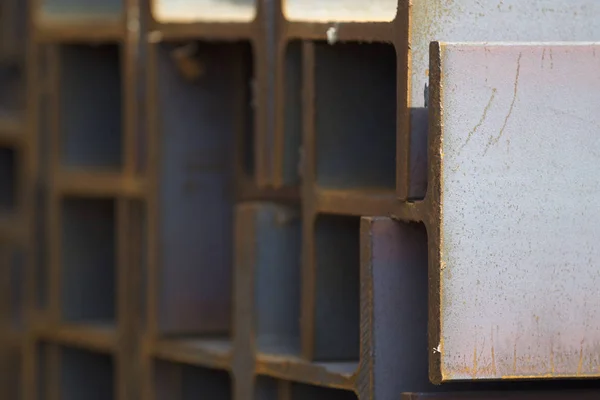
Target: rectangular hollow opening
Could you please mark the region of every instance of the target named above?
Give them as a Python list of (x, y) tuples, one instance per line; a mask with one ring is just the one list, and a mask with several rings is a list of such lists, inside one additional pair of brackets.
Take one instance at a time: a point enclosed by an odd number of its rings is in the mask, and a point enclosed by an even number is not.
[(62, 270), (61, 275), (61, 303), (63, 319), (69, 322), (101, 324), (111, 324), (115, 323), (116, 285), (116, 245), (115, 232), (116, 228), (114, 199), (67, 198), (62, 200), (61, 209), (62, 226), (61, 249)]
[(316, 219), (315, 231), (315, 286), (316, 294), (314, 336), (314, 361), (341, 362), (357, 361), (359, 357), (359, 275), (360, 256), (359, 252), (360, 238), (360, 218), (343, 216), (321, 215)]
[(0, 217), (12, 214), (15, 211), (17, 203), (18, 181), (18, 161), (17, 152), (15, 149), (7, 147), (0, 147)]
[(78, 44), (60, 46), (59, 57), (60, 83), (59, 90), (60, 142), (61, 164), (66, 167), (100, 168), (107, 169), (119, 169), (122, 163), (122, 83), (120, 46), (115, 44), (106, 44), (94, 46)]
[(282, 382), (270, 377), (264, 376), (258, 376), (255, 378), (254, 397), (252, 397), (256, 400), (278, 400), (282, 397), (279, 396), (281, 388)]
[(151, 0), (153, 16), (156, 21), (163, 23), (180, 23), (203, 22), (250, 22), (256, 16), (256, 0), (181, 0), (177, 1), (167, 0)]
[(431, 352), (427, 343), (428, 292), (427, 233), (423, 223), (402, 222), (386, 217), (362, 217), (361, 222), (361, 256), (364, 274), (361, 279), (363, 294), (367, 299), (366, 303), (372, 307), (368, 312), (372, 329), (367, 337), (372, 357), (371, 369), (374, 377), (379, 383), (374, 389), (375, 398), (390, 398), (410, 388), (415, 391), (426, 391), (431, 389), (428, 376), (428, 362)]
[(298, 209), (269, 203), (256, 204), (255, 215), (255, 243), (259, 246), (256, 250), (255, 281), (254, 291), (256, 312), (256, 328), (257, 344), (259, 351), (266, 353), (296, 355), (300, 353), (300, 330), (299, 326), (300, 312), (300, 284), (301, 276), (300, 272), (301, 254), (301, 217)]
[(294, 185), (299, 183), (301, 174), (302, 130), (303, 111), (302, 104), (302, 45), (301, 41), (292, 41), (286, 47), (284, 59), (284, 81), (283, 85), (284, 97), (284, 109), (283, 116), (284, 120), (283, 161), (283, 183), (286, 185)]
[(123, 12), (124, 0), (41, 0), (41, 10), (44, 18), (53, 19), (89, 19), (104, 20), (108, 18), (113, 19), (119, 18)]
[(22, 66), (18, 63), (3, 63), (0, 67), (0, 121), (7, 119), (20, 119), (25, 111), (25, 96), (24, 75)]
[(315, 109), (316, 159), (317, 185), (326, 189), (395, 190), (396, 153), (396, 56), (394, 46), (387, 44), (370, 44), (344, 43), (332, 45), (318, 43), (315, 47)]
[(360, 0), (332, 0), (325, 2), (317, 0), (282, 0), (284, 14), (287, 19), (292, 20), (312, 22), (388, 22), (395, 19), (398, 5), (397, 0), (372, 0), (368, 1)]
[(115, 372), (115, 368), (113, 358), (109, 355), (103, 354), (67, 347), (60, 347), (60, 399), (65, 400), (79, 400), (83, 399), (96, 400), (104, 400), (114, 398), (114, 390), (115, 384), (114, 380)]
[(214, 400), (230, 400), (232, 397), (232, 382), (229, 373), (225, 371), (206, 368), (184, 364), (178, 364), (165, 361), (159, 360), (154, 362), (153, 374), (154, 390), (155, 400), (190, 400), (202, 398)]
[[(159, 238), (160, 248), (158, 329), (161, 334), (229, 338), (230, 328), (232, 274), (234, 181), (240, 154), (237, 147), (247, 139), (252, 130), (250, 102), (253, 71), (251, 47), (248, 43), (221, 43), (192, 42), (188, 43), (164, 43), (155, 47), (157, 70), (157, 112), (160, 117), (159, 138), (160, 163), (159, 168)], [(247, 166), (253, 163), (240, 161)]]
[(297, 383), (293, 383), (292, 386), (291, 400), (359, 400), (354, 392), (345, 390), (321, 387), (312, 385)]

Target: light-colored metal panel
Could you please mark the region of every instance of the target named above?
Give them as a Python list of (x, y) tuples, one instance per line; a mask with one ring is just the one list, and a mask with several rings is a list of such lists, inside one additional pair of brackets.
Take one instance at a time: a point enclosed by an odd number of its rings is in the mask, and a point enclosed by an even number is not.
[(256, 14), (256, 4), (255, 0), (151, 0), (152, 8), (152, 13), (155, 20), (162, 23), (181, 23), (204, 22), (235, 22), (239, 23), (252, 21)]
[(396, 15), (398, 0), (329, 0), (325, 1), (321, 0), (283, 0), (283, 10), (286, 18), (294, 21), (317, 22), (388, 22), (394, 20)]
[(600, 41), (600, 3), (596, 0), (466, 0), (412, 0), (410, 10), (411, 23), (410, 32), (410, 63), (411, 73), (409, 105), (413, 107), (422, 107), (424, 103), (423, 89), (428, 80), (429, 61), (428, 56), (430, 41), (460, 42), (516, 41)]
[(508, 378), (590, 377), (600, 375), (600, 44), (495, 44), (441, 43), (431, 48), (430, 155), (432, 162), (432, 200), (440, 213), (430, 235), (440, 245), (430, 253), (432, 292), (431, 325), (432, 379), (439, 381)]
[(423, 198), (427, 188), (426, 172), (427, 168), (426, 146), (427, 140), (427, 128), (424, 90), (428, 81), (429, 69), (428, 48), (432, 41), (459, 42), (476, 41), (480, 42), (503, 41), (521, 42), (526, 41), (600, 41), (600, 2), (592, 0), (411, 0), (409, 10), (410, 16), (408, 73), (408, 96), (407, 103), (410, 108), (411, 160), (411, 180), (409, 198)]

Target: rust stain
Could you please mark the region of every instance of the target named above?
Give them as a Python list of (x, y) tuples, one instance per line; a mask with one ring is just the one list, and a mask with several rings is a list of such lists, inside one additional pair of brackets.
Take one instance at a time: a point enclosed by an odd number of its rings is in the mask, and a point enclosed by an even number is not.
[(491, 347), (491, 355), (492, 369), (492, 373), (495, 377), (497, 374), (497, 369), (495, 357), (495, 352), (493, 344)]
[[(519, 340), (513, 348), (513, 359), (512, 372), (510, 365), (502, 365), (502, 359), (496, 360), (496, 347), (493, 343), (489, 350), (490, 357), (482, 357), (483, 350), (481, 346), (475, 345), (472, 351), (472, 357), (467, 353), (452, 357), (454, 359), (446, 365), (446, 371), (451, 371), (451, 375), (458, 376), (475, 380), (488, 378), (515, 379), (546, 379), (577, 376), (581, 377), (596, 376), (600, 367), (596, 356), (599, 345), (585, 346), (585, 341), (581, 341), (581, 346), (575, 349), (556, 351), (556, 343), (549, 342), (549, 352), (548, 357), (544, 357), (537, 353), (533, 354), (528, 350), (519, 355), (518, 346)], [(575, 354), (579, 354), (579, 364), (577, 373), (571, 369), (571, 357)], [(480, 353), (476, 354), (479, 347)], [(501, 361), (498, 367), (497, 361)]]
[(577, 371), (577, 375), (581, 375), (583, 370), (584, 353), (583, 348), (584, 343), (585, 339), (584, 339), (581, 341), (579, 354), (579, 359)]
[(494, 332), (493, 325), (490, 330), (491, 336), (491, 352), (492, 372), (495, 377), (497, 374), (497, 369), (495, 357), (494, 342)]
[(497, 144), (504, 132), (506, 128), (508, 122), (512, 114), (517, 97), (518, 93), (518, 86), (520, 75), (522, 53), (520, 53), (517, 61), (517, 65), (516, 74), (513, 91), (513, 98), (508, 112), (504, 120), (503, 126), (500, 130), (499, 134), (495, 137), (491, 137), (484, 151), (484, 156), (491, 146)]
[(472, 377), (475, 378), (476, 378), (477, 374), (477, 365), (478, 361), (477, 352), (477, 345), (474, 346), (473, 356), (473, 360)]
[(556, 371), (554, 359), (555, 354), (554, 353), (554, 345), (552, 341), (551, 345), (550, 354), (550, 358), (551, 374), (554, 375)]

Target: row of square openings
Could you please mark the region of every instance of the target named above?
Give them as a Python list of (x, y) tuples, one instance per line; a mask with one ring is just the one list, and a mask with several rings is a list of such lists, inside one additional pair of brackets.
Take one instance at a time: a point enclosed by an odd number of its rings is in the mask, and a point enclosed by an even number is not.
[[(314, 0), (282, 0), (283, 13), (287, 19), (295, 21), (320, 22), (386, 22), (394, 20), (396, 16), (398, 0), (374, 0), (365, 2), (360, 0), (336, 0), (325, 3)], [(151, 4), (153, 16), (158, 22), (173, 23), (208, 22), (250, 22), (257, 16), (257, 0), (151, 0)], [(118, 18), (124, 11), (124, 0), (43, 0), (42, 5), (43, 16), (49, 18)]]
[[(234, 248), (253, 246), (253, 277), (255, 320), (258, 351), (263, 353), (301, 356), (301, 288), (302, 228), (298, 209), (268, 203), (252, 203), (238, 206), (236, 216), (238, 233), (253, 227), (252, 234), (244, 238), (246, 242), (234, 245), (233, 206), (216, 203), (203, 210), (201, 202), (194, 212), (185, 214), (190, 224), (175, 226), (163, 226), (158, 233), (159, 252), (157, 320), (159, 334), (165, 338), (186, 340), (195, 339), (209, 343), (228, 346), (232, 341)], [(359, 352), (360, 262), (360, 217), (320, 215), (312, 230), (315, 249), (314, 269), (315, 277), (313, 331), (309, 333), (315, 339), (312, 360), (326, 362), (357, 362)], [(115, 209), (113, 200), (70, 198), (64, 200), (61, 207), (62, 229), (62, 316), (66, 321), (93, 324), (114, 324), (116, 287), (115, 266), (116, 252)], [(209, 223), (198, 224), (197, 221), (206, 221), (205, 215), (212, 215)], [(137, 251), (145, 253), (147, 248), (142, 244)]]
[[(366, 189), (393, 190), (395, 186), (396, 155), (396, 55), (393, 46), (380, 44), (363, 45), (357, 44), (343, 44), (332, 46), (320, 42), (316, 44), (315, 87), (316, 180), (319, 187), (335, 189)], [(193, 140), (208, 142), (195, 127), (200, 126), (219, 127), (219, 131), (228, 131), (227, 116), (236, 115), (235, 110), (227, 107), (235, 90), (223, 82), (236, 83), (235, 76), (227, 73), (227, 64), (216, 55), (226, 54), (222, 49), (231, 45), (199, 44), (195, 49), (201, 64), (209, 73), (211, 64), (221, 72), (212, 76), (213, 86), (204, 90), (195, 89), (181, 78), (172, 63), (162, 62), (172, 58), (173, 46), (162, 44), (159, 53), (159, 101), (165, 139), (189, 147)], [(302, 47), (300, 42), (292, 42), (287, 48), (284, 61), (285, 76), (284, 85), (283, 163), (280, 167), (285, 185), (299, 184), (303, 125), (302, 96)], [(251, 129), (246, 125), (243, 146), (247, 151), (253, 148)], [(251, 154), (244, 153), (246, 169), (251, 171), (253, 164)], [(244, 76), (252, 79), (250, 59)], [(273, 107), (273, 93), (269, 93), (269, 107)], [(251, 93), (243, 98), (250, 103), (253, 96)], [(252, 122), (251, 113), (245, 120), (247, 125)], [(206, 103), (207, 93), (211, 93), (210, 103)], [(231, 76), (225, 81), (219, 77), (224, 75)], [(219, 116), (226, 116), (224, 121), (219, 120)], [(236, 140), (225, 135), (225, 140)], [(245, 85), (245, 89), (251, 89), (251, 85)], [(170, 143), (163, 143), (167, 149)]]
[[(158, 272), (158, 331), (163, 337), (188, 339), (192, 338), (226, 344), (231, 342), (234, 247), (233, 205), (215, 203), (204, 210), (201, 204), (186, 217), (191, 223), (177, 226), (163, 225), (159, 233), (160, 261)], [(61, 298), (63, 321), (101, 326), (115, 326), (117, 230), (115, 201), (110, 199), (67, 198), (62, 200), (60, 210), (61, 240)], [(299, 355), (300, 351), (301, 227), (299, 210), (273, 204), (257, 204), (238, 208), (238, 220), (248, 214), (253, 219), (257, 241), (254, 277), (257, 339), (259, 350), (266, 353)], [(359, 340), (359, 217), (320, 216), (314, 228), (316, 247), (316, 299), (315, 332), (316, 344), (314, 359), (321, 361), (358, 361)], [(148, 249), (142, 244), (135, 250), (144, 254)]]
[[(178, 364), (155, 359), (153, 366), (153, 389), (156, 400), (183, 400), (199, 398), (208, 398), (216, 400), (232, 400), (233, 380), (228, 372), (190, 365)], [(305, 400), (356, 400), (357, 396), (353, 392), (279, 380), (259, 375), (255, 380), (254, 395), (249, 397), (258, 400), (276, 400), (280, 399)]]
[[(251, 51), (247, 44), (222, 44), (194, 43), (183, 46), (166, 43), (157, 46), (157, 104), (159, 116), (163, 173), (170, 174), (178, 173), (183, 159), (188, 164), (239, 164), (248, 175), (254, 171), (253, 98), (254, 75)], [(316, 178), (319, 186), (324, 188), (393, 190), (395, 185), (396, 105), (396, 56), (393, 46), (381, 44), (342, 44), (331, 46), (320, 42), (316, 44), (315, 87)], [(123, 161), (121, 73), (119, 65), (119, 47), (109, 45), (96, 47), (74, 45), (60, 47), (60, 114), (62, 164), (71, 167), (100, 167), (119, 168)], [(291, 42), (285, 54), (285, 95), (283, 163), (281, 167), (285, 185), (293, 185), (299, 183), (302, 128), (302, 58), (300, 42)], [(144, 133), (138, 137), (141, 155), (146, 147), (146, 139)]]
[[(195, 366), (178, 364), (164, 361), (155, 361), (153, 374), (154, 390), (157, 400), (183, 400), (199, 398), (208, 398), (216, 400), (232, 400), (232, 385), (233, 381), (229, 373), (225, 371), (215, 370)], [(280, 399), (305, 400), (356, 400), (357, 398), (353, 392), (273, 379), (268, 377), (258, 376), (255, 381), (254, 395), (249, 397), (258, 400), (276, 400)], [(283, 395), (286, 391), (289, 395)]]
[[(50, 391), (49, 380), (57, 378), (60, 384), (52, 387), (59, 390), (58, 397), (62, 399), (114, 399), (117, 378), (115, 360), (109, 355), (80, 349), (43, 343), (38, 345), (37, 352), (39, 398), (44, 399), (54, 396)], [(158, 360), (153, 360), (152, 365), (153, 376), (151, 389), (156, 400), (189, 400), (199, 398), (209, 398), (215, 400), (231, 400), (233, 391), (231, 374), (225, 371)], [(256, 379), (254, 398), (258, 400), (278, 400), (283, 390), (289, 390), (292, 400), (355, 400), (356, 396), (351, 392), (277, 380), (261, 376)], [(54, 358), (59, 361), (58, 369), (48, 369), (49, 361)], [(53, 353), (58, 355), (57, 359), (53, 357)], [(20, 391), (15, 387), (15, 394)]]
[[(114, 398), (118, 377), (114, 358), (109, 355), (81, 349), (45, 343), (39, 343), (36, 354), (38, 399), (57, 398), (68, 400), (84, 399), (101, 400)], [(152, 365), (153, 375), (151, 391), (155, 400), (188, 400), (207, 397), (214, 400), (232, 400), (233, 380), (228, 372), (190, 365), (178, 364), (160, 360), (153, 360)], [(258, 400), (278, 400), (284, 390), (289, 391), (292, 400), (355, 400), (356, 396), (351, 392), (277, 380), (259, 375), (256, 379), (254, 398)], [(10, 398), (16, 399), (21, 398), (22, 389), (20, 385), (19, 367), (9, 369), (11, 386), (7, 388)], [(21, 360), (17, 351), (10, 354), (12, 364), (20, 366)], [(58, 368), (50, 366), (50, 360), (59, 360)], [(58, 379), (58, 385), (50, 383)]]
[[(66, 400), (77, 400), (82, 399), (99, 400), (114, 399), (119, 377), (114, 356), (78, 348), (46, 343), (38, 343), (36, 351), (37, 371), (36, 375), (38, 399), (58, 398)], [(156, 400), (188, 400), (200, 398), (209, 398), (213, 400), (231, 400), (234, 392), (233, 388), (234, 380), (228, 371), (152, 359), (152, 375), (150, 391)], [(258, 400), (357, 400), (356, 394), (350, 391), (281, 380), (265, 376), (256, 376), (254, 383), (254, 394), (248, 397)], [(490, 390), (492, 397), (500, 391), (520, 391), (526, 393), (547, 392), (554, 389), (571, 390), (596, 388), (593, 382), (528, 382), (464, 384), (448, 389), (456, 394), (467, 391), (479, 390), (482, 394)], [(7, 388), (8, 398), (15, 399), (21, 398), (22, 388), (20, 384), (21, 358), (18, 352), (13, 350), (8, 355), (10, 364), (17, 368), (8, 368), (7, 375), (9, 384)], [(57, 366), (52, 365), (52, 361), (59, 362)]]
[[(207, 45), (202, 47), (202, 59), (208, 62), (203, 65), (200, 80), (190, 76), (184, 60), (180, 62), (175, 46), (164, 45), (159, 49), (157, 62), (158, 76), (157, 89), (160, 94), (157, 107), (163, 107), (160, 117), (165, 132), (164, 173), (170, 173), (173, 153), (190, 152), (185, 146), (195, 146), (191, 153), (184, 156), (188, 164), (234, 163), (227, 157), (238, 149), (233, 149), (235, 132), (239, 132), (248, 143), (242, 156), (245, 171), (251, 173), (253, 168), (252, 149), (252, 122), (250, 94), (252, 63), (248, 45)], [(117, 45), (88, 46), (84, 45), (60, 45), (58, 61), (59, 102), (47, 106), (58, 108), (59, 144), (60, 163), (65, 167), (111, 169), (118, 169), (124, 164), (123, 111), (123, 77), (121, 67), (121, 48)], [(136, 133), (136, 146), (139, 168), (144, 170), (144, 159), (147, 154), (148, 139), (146, 115), (140, 117), (140, 132)], [(138, 101), (145, 103), (147, 90), (139, 90)], [(235, 124), (241, 119), (248, 120), (242, 127)], [(201, 156), (211, 156), (214, 160), (202, 161)]]

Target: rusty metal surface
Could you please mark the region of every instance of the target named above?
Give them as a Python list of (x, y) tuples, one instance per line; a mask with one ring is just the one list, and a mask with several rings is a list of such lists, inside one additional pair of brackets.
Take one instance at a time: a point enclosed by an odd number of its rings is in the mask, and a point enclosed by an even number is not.
[[(25, 322), (31, 333), (23, 344), (23, 399), (33, 400), (40, 391), (53, 400), (77, 393), (86, 381), (109, 399), (188, 399), (208, 394), (213, 399), (349, 399), (398, 398), (403, 391), (436, 391), (427, 381), (426, 311), (425, 251), (438, 243), (432, 226), (437, 204), (430, 199), (406, 203), (407, 184), (424, 185), (410, 178), (426, 172), (425, 142), (411, 141), (409, 122), (424, 124), (428, 114), (409, 98), (411, 58), (425, 42), (409, 42), (409, 29), (423, 30), (416, 1), (336, 1), (325, 4), (298, 0), (99, 1), (39, 0), (30, 14), (36, 46), (29, 46), (30, 58), (46, 68), (28, 70), (31, 95), (41, 101), (28, 107), (32, 123), (26, 142), (40, 145), (43, 166), (44, 242), (47, 254), (35, 275), (42, 280), (37, 297), (47, 297)], [(84, 317), (98, 316), (98, 305), (115, 304), (107, 325), (85, 317), (74, 326), (58, 318), (74, 305), (59, 299), (65, 285), (73, 285), (74, 256), (83, 252), (68, 245), (94, 242), (107, 250), (81, 268), (97, 270), (101, 258), (116, 278), (100, 296), (96, 286), (83, 294), (97, 302), (81, 304)], [(99, 198), (112, 203), (115, 210), (103, 214), (100, 206), (91, 207), (85, 218), (105, 214), (93, 229), (77, 228), (81, 235), (60, 235), (67, 227), (56, 213), (65, 202), (97, 203)], [(83, 95), (107, 87), (101, 107), (93, 108)], [(113, 226), (113, 235), (97, 233)], [(423, 98), (425, 89), (412, 87)], [(105, 285), (110, 273), (97, 281)], [(571, 28), (583, 35), (586, 28)], [(577, 14), (576, 23), (588, 17)], [(89, 278), (78, 289), (91, 285)]]
[(594, 167), (600, 146), (589, 131), (600, 125), (595, 105), (600, 103), (599, 44), (481, 44), (441, 43), (432, 47), (431, 150), (436, 177), (433, 199), (438, 211), (434, 239), (439, 234), (439, 244), (432, 252), (431, 277), (440, 286), (432, 288), (432, 312), (431, 329), (437, 330), (431, 341), (433, 379), (440, 381), (479, 379), (500, 379), (575, 377), (595, 377), (600, 375), (598, 367), (600, 299), (597, 295), (599, 275), (595, 261), (600, 254), (596, 244), (600, 216), (595, 205), (600, 186)]

